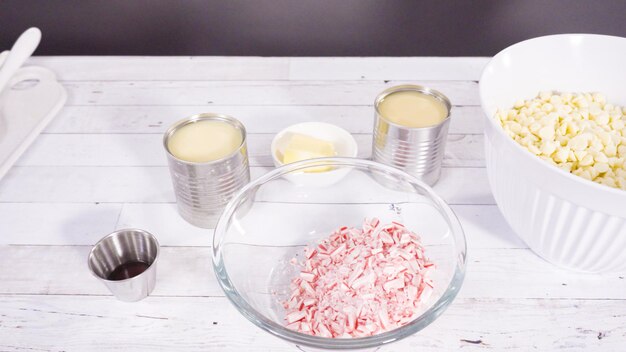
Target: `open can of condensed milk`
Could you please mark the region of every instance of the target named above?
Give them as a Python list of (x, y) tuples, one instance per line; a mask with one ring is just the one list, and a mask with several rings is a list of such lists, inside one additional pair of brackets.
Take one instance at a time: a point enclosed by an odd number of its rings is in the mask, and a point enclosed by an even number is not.
[(167, 157), (179, 214), (187, 221), (193, 225), (204, 228), (214, 228), (217, 221), (224, 207), (236, 192), (249, 182), (250, 176), (246, 142), (246, 132), (242, 123), (230, 116), (212, 113), (202, 113), (181, 120), (172, 125), (165, 133), (163, 142)]
[(399, 85), (387, 89), (378, 95), (375, 101), (375, 117), (373, 135), (372, 160), (398, 168), (416, 177), (431, 186), (437, 182), (440, 176), (450, 118), (451, 105), (448, 98), (440, 92), (418, 85)]

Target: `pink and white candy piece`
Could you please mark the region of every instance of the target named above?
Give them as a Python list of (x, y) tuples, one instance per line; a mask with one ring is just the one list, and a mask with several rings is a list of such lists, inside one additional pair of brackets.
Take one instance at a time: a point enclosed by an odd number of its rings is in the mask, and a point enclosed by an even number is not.
[(419, 237), (400, 223), (381, 224), (378, 219), (366, 220), (361, 229), (342, 227), (335, 231), (327, 238), (320, 241), (316, 247), (306, 249), (304, 262), (290, 261), (301, 268), (299, 275), (292, 279), (290, 300), (282, 303), (286, 310), (286, 325), (289, 329), (316, 336), (342, 338), (370, 336), (396, 328), (406, 324), (415, 318), (421, 305), (428, 300), (434, 288), (429, 275), (434, 264), (427, 259)]

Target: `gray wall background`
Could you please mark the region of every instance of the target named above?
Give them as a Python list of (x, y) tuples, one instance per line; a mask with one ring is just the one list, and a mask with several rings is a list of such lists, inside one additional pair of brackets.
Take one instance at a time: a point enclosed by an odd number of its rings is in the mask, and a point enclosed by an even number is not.
[(0, 50), (8, 49), (20, 33), (30, 26), (37, 26), (43, 30), (43, 39), (36, 55), (244, 55), (267, 56), (488, 56), (515, 42), (540, 35), (574, 32), (596, 33), (626, 36), (626, 0), (477, 0), (473, 1), (333, 0), (230, 0), (216, 1), (184, 0), (0, 0)]

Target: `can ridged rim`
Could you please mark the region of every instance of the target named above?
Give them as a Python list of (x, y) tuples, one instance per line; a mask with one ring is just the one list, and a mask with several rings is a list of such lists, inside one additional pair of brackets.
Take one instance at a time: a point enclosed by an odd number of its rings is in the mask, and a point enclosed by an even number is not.
[[(375, 98), (374, 105), (377, 117), (383, 120), (387, 123), (396, 127), (409, 130), (423, 130), (434, 129), (444, 124), (450, 119), (452, 106), (449, 98), (439, 91), (420, 85), (406, 84), (404, 85), (399, 85), (388, 88), (383, 91)], [(379, 111), (379, 105), (388, 95), (402, 91), (415, 91), (425, 95), (428, 95), (434, 97), (443, 103), (447, 110), (447, 116), (439, 123), (434, 125), (422, 127), (409, 127), (392, 122)]]
[[(215, 164), (222, 162), (231, 158), (237, 154), (246, 145), (247, 135), (244, 125), (240, 121), (233, 117), (228, 115), (216, 113), (199, 113), (182, 119), (176, 122), (169, 127), (164, 134), (163, 139), (163, 145), (167, 154), (177, 161), (184, 164), (201, 166)], [(212, 121), (222, 121), (230, 124), (240, 131), (242, 138), (240, 145), (231, 153), (222, 158), (205, 162), (194, 162), (181, 159), (172, 154), (168, 146), (169, 140), (173, 134), (181, 128), (187, 125), (201, 121)]]

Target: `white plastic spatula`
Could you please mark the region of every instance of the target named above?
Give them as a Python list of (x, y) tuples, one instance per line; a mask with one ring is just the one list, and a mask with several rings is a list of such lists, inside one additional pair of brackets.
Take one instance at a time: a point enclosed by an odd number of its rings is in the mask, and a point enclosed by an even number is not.
[[(58, 82), (55, 73), (44, 67), (35, 66), (21, 67), (35, 50), (41, 38), (41, 32), (36, 28), (30, 28), (20, 36), (10, 51), (0, 54), (0, 179), (4, 176), (44, 128), (61, 109), (67, 97), (64, 87)], [(2, 191), (2, 183), (0, 183), (0, 194)]]
[(24, 63), (33, 53), (39, 44), (41, 39), (41, 31), (35, 27), (31, 27), (23, 33), (16, 41), (8, 54), (4, 54), (4, 62), (0, 62), (0, 93), (1, 93), (11, 78)]

